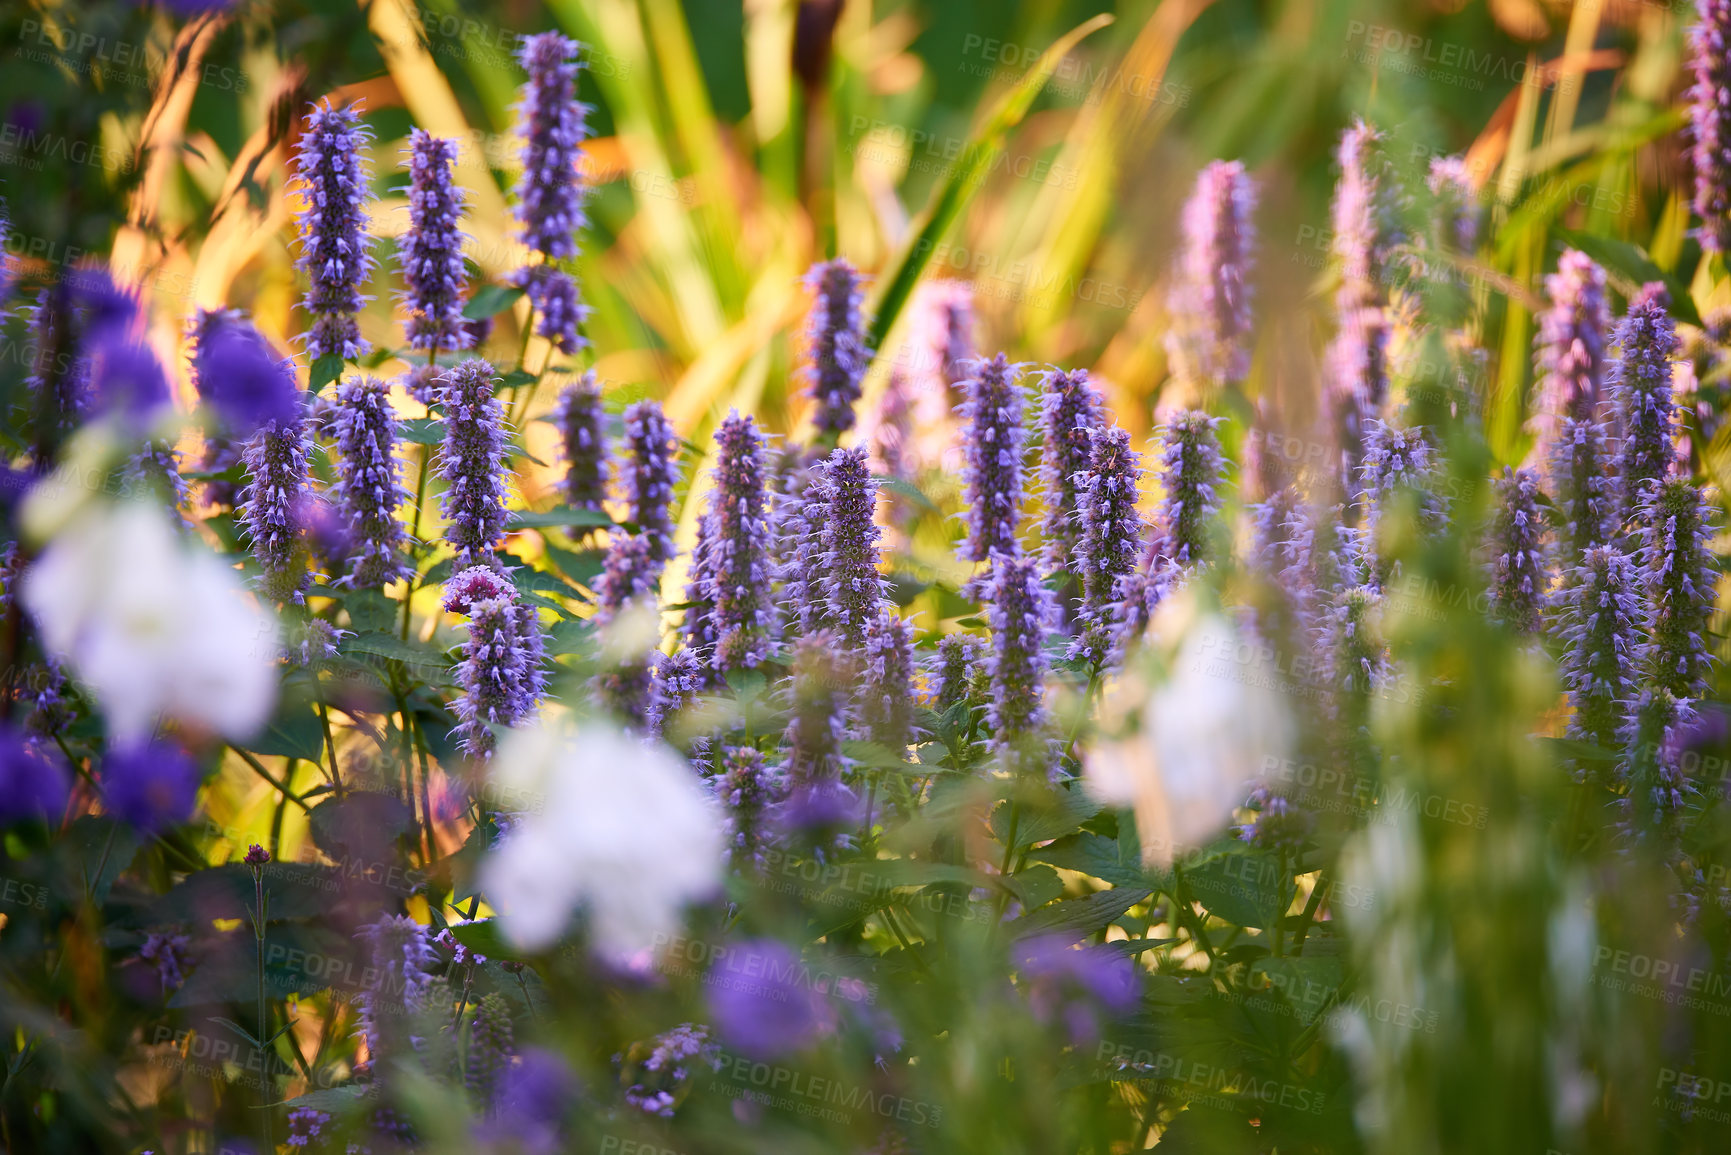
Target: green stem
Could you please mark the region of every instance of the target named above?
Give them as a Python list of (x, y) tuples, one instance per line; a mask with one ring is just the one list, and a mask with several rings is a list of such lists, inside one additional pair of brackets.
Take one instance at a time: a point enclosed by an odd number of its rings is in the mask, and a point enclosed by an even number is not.
[(1294, 956), (1300, 955), (1314, 916), (1320, 905), (1322, 897), (1327, 888), (1326, 873), (1319, 872), (1317, 881), (1302, 913), (1301, 922), (1292, 944), (1292, 952)]
[[(266, 917), (265, 898), (261, 869), (254, 865), (256, 914), (254, 921), (257, 965), (256, 972), (257, 1011), (258, 1017), (257, 1040), (261, 1054), (261, 1067), (265, 1065), (266, 1041), (270, 1035), (265, 985), (265, 921)], [(259, 1094), (263, 1149), (268, 1152), (275, 1150), (269, 1109), (270, 1097), (268, 1089), (261, 1085)], [(261, 1079), (268, 1077), (268, 1073), (261, 1073)]]
[[(411, 551), (420, 541), (423, 507), (425, 503), (427, 482), (431, 452), (431, 446), (420, 446), (415, 508), (411, 531)], [(403, 601), (403, 618), (401, 628), (401, 639), (406, 642), (409, 636), (412, 613), (412, 600), (415, 593), (419, 566), (405, 581), (405, 591)]]
[(294, 794), (288, 787), (271, 776), (270, 772), (249, 752), (236, 746), (230, 746), (255, 773), (269, 783), (291, 801), (297, 804), (304, 812), (310, 808), (303, 798)]

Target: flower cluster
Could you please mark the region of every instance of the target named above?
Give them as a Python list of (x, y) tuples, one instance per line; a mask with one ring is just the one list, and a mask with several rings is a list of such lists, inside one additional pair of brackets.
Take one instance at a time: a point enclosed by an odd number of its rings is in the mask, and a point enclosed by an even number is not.
[(1026, 436), (1024, 421), (1025, 390), (1019, 380), (1020, 366), (1012, 365), (1002, 353), (990, 359), (976, 362), (965, 385), (966, 399), (958, 409), (967, 423), (964, 445), (966, 455), (964, 473), (968, 514), (963, 557), (976, 562), (988, 562), (994, 554), (1012, 555), (1021, 553), (1018, 531), (1023, 495)]
[(576, 235), (587, 223), (578, 165), (582, 144), (587, 136), (587, 106), (576, 100), (577, 77), (581, 67), (578, 44), (554, 31), (525, 37), (518, 59), (529, 75), (517, 107), (523, 141), (516, 213), (525, 245), (541, 259), (517, 272), (514, 283), (525, 289), (538, 316), (537, 333), (568, 354), (583, 344), (577, 329), (589, 310), (580, 303), (576, 279), (556, 263), (577, 257)]
[(1249, 372), (1252, 319), (1252, 279), (1254, 267), (1256, 187), (1241, 161), (1213, 161), (1203, 169), (1180, 217), (1183, 243), (1168, 303), (1173, 320), (1164, 342), (1177, 374), (1198, 384), (1221, 385), (1241, 383)]
[(445, 538), (456, 552), (455, 569), (498, 564), (495, 552), (505, 533), (507, 488), (505, 415), (503, 407), (493, 392), (495, 369), (486, 361), (470, 357), (446, 374), (440, 396), (444, 407), (445, 432), (438, 459), (438, 474), (447, 484), (441, 507), (447, 522)]
[(629, 457), (623, 470), (629, 519), (649, 543), (651, 556), (658, 565), (663, 565), (674, 556), (672, 502), (677, 474), (677, 442), (672, 426), (656, 402), (640, 401), (628, 406), (623, 412), (624, 434)]
[(1616, 330), (1615, 341), (1622, 354), (1608, 372), (1621, 441), (1616, 464), (1621, 481), (1620, 512), (1624, 520), (1635, 512), (1647, 483), (1665, 477), (1675, 456), (1673, 423), (1676, 411), (1672, 383), (1672, 361), (1681, 346), (1668, 311), (1668, 294), (1661, 283), (1642, 286)]
[(1701, 223), (1699, 234), (1703, 248), (1715, 253), (1731, 252), (1731, 97), (1726, 96), (1731, 90), (1731, 3), (1726, 0), (1703, 0), (1698, 8), (1699, 20), (1689, 30), (1690, 66), (1694, 79), (1688, 91), (1689, 128), (1694, 185), (1693, 208)]
[(260, 589), (268, 597), (279, 602), (302, 603), (311, 579), (307, 566), (306, 517), (310, 497), (309, 460), (314, 444), (304, 421), (296, 420), (283, 423), (273, 422), (256, 432), (243, 450), (242, 457), (248, 480), (238, 509), (261, 572)]
[(360, 337), (356, 317), (365, 300), (360, 291), (371, 275), (375, 264), (367, 231), (367, 206), (372, 197), (365, 148), (373, 137), (354, 106), (339, 108), (327, 102), (306, 115), (298, 146), (297, 175), (304, 188), (305, 205), (299, 217), (301, 253), (298, 262), (311, 283), (302, 304), (315, 320), (306, 340), (309, 358), (336, 357), (354, 360), (369, 349)]
[(1041, 472), (1046, 515), (1043, 527), (1047, 566), (1056, 571), (1070, 567), (1082, 532), (1079, 509), (1082, 480), (1092, 464), (1093, 436), (1103, 425), (1103, 403), (1099, 391), (1091, 385), (1086, 371), (1054, 370), (1045, 375), (1041, 397), (1044, 434)]
[(398, 244), (398, 257), (406, 288), (403, 301), (406, 311), (405, 336), (411, 348), (435, 351), (463, 349), (471, 346), (471, 332), (462, 315), (465, 274), (462, 246), (465, 236), (461, 227), (465, 191), (454, 183), (454, 170), (458, 154), (457, 141), (433, 136), (418, 128), (410, 131), (409, 227)]
[(347, 380), (338, 387), (335, 426), (335, 444), (342, 463), (342, 476), (332, 491), (344, 516), (352, 545), (348, 572), (341, 581), (359, 588), (380, 588), (409, 574), (404, 549), (408, 535), (396, 512), (408, 495), (399, 482), (400, 466), (395, 454), (398, 429), (387, 386), (376, 378), (361, 376)]
[(816, 407), (813, 423), (820, 437), (832, 444), (856, 423), (855, 409), (869, 357), (864, 334), (862, 278), (850, 263), (840, 258), (815, 265), (805, 275), (805, 285), (815, 295), (806, 333), (808, 366), (805, 370)]
[(607, 497), (609, 474), (609, 461), (601, 387), (593, 371), (589, 371), (562, 391), (551, 416), (560, 436), (560, 443), (566, 470), (563, 489), (565, 502), (575, 509), (602, 512)]

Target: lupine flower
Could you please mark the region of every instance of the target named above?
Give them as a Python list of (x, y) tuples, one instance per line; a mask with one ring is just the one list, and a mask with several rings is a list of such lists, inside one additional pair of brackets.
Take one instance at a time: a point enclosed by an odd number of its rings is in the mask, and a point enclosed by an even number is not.
[(1571, 248), (1561, 256), (1557, 271), (1545, 278), (1549, 307), (1540, 315), (1536, 357), (1541, 401), (1535, 423), (1545, 441), (1554, 436), (1564, 420), (1587, 421), (1601, 417), (1601, 393), (1607, 366), (1605, 342), (1611, 323), (1605, 297), (1605, 271), (1584, 254)]
[(664, 565), (674, 554), (673, 532), (674, 528), (670, 506), (677, 474), (676, 456), (677, 442), (673, 429), (657, 402), (645, 400), (630, 405), (623, 412), (625, 442), (630, 455), (625, 481), (629, 518), (649, 542), (651, 556), (658, 565)]
[(1053, 629), (1054, 607), (1033, 559), (1000, 553), (991, 556), (992, 580), (988, 620), (993, 634), (990, 661), (991, 694), (987, 703), (987, 721), (995, 751), (1008, 769), (1046, 773), (1052, 764), (1041, 732), (1046, 723), (1045, 680), (1050, 663), (1044, 646)]
[(8, 827), (21, 822), (34, 820), (54, 824), (58, 821), (68, 798), (67, 773), (56, 761), (5, 723), (0, 722), (0, 827)]
[(306, 516), (310, 493), (310, 456), (314, 444), (303, 420), (286, 423), (271, 423), (254, 434), (243, 449), (242, 458), (248, 477), (238, 512), (252, 545), (253, 555), (261, 570), (259, 588), (270, 600), (301, 605), (312, 577), (307, 569)]
[(885, 596), (886, 583), (879, 571), (879, 530), (874, 521), (877, 485), (868, 468), (864, 449), (836, 449), (822, 465), (826, 514), (820, 534), (821, 579), (829, 609), (824, 619), (850, 648), (862, 646), (869, 623), (877, 616)]
[(1508, 470), (1495, 482), (1496, 496), (1489, 546), (1491, 561), (1490, 605), (1495, 618), (1521, 635), (1532, 636), (1540, 632), (1548, 602), (1549, 575), (1544, 541), (1545, 525), (1539, 503), (1538, 475), (1530, 469)]
[(367, 953), (366, 985), (356, 996), (360, 1032), (374, 1061), (408, 1041), (402, 1037), (408, 1014), (418, 1003), (420, 994), (430, 980), (430, 971), (438, 959), (424, 927), (409, 917), (384, 915), (362, 928), (355, 936), (364, 942)]
[(664, 1118), (673, 1117), (676, 1106), (682, 1101), (697, 1066), (707, 1066), (712, 1070), (719, 1070), (724, 1062), (720, 1046), (710, 1040), (707, 1027), (686, 1023), (655, 1038), (647, 1056), (637, 1064), (637, 1077), (624, 1092), (625, 1103), (644, 1113)]
[(860, 730), (864, 737), (896, 753), (903, 751), (911, 741), (913, 728), (913, 699), (912, 688), (914, 665), (911, 625), (892, 608), (884, 607), (867, 625), (863, 648), (863, 670), (858, 711)]
[(310, 359), (333, 356), (352, 360), (368, 351), (355, 319), (365, 300), (360, 290), (372, 274), (371, 238), (367, 234), (367, 203), (372, 199), (366, 153), (373, 132), (361, 121), (357, 107), (336, 108), (327, 101), (305, 116), (295, 171), (303, 187), (305, 204), (298, 217), (301, 251), (297, 262), (310, 281), (302, 305), (315, 319), (306, 341)]
[(1090, 469), (1093, 432), (1104, 427), (1103, 402), (1098, 390), (1090, 384), (1086, 370), (1070, 371), (1054, 370), (1045, 375), (1042, 396), (1044, 431), (1042, 462), (1043, 499), (1047, 510), (1043, 528), (1046, 562), (1051, 571), (1066, 570), (1073, 564), (1077, 546), (1082, 534), (1079, 511), (1081, 477)]
[(501, 994), (493, 992), (482, 997), (476, 1005), (474, 1017), (471, 1023), (465, 1060), (464, 1082), (473, 1110), (483, 1118), (497, 1117), (505, 1079), (514, 1056), (514, 1034), (509, 1006)]
[(1550, 450), (1549, 469), (1554, 491), (1554, 504), (1563, 522), (1559, 534), (1565, 572), (1578, 564), (1588, 549), (1610, 541), (1615, 495), (1605, 469), (1609, 456), (1604, 426), (1599, 420), (1564, 418)]
[(1611, 365), (1608, 375), (1622, 439), (1617, 458), (1621, 516), (1625, 519), (1635, 513), (1647, 483), (1664, 478), (1675, 456), (1673, 423), (1676, 407), (1673, 399), (1671, 362), (1681, 346), (1668, 311), (1668, 296), (1662, 283), (1645, 284), (1630, 303), (1626, 316), (1619, 324), (1614, 338), (1622, 357)]
[(501, 931), (521, 950), (540, 950), (552, 945), (577, 909), (585, 911), (589, 945), (605, 957), (620, 963), (648, 950), (678, 930), (686, 904), (708, 898), (717, 888), (725, 870), (723, 823), (702, 784), (683, 761), (665, 746), (627, 735), (603, 723), (585, 722), (579, 731), (544, 717), (511, 732), (488, 768), (494, 786), (512, 797), (539, 799), (540, 809), (523, 814), (482, 865), (480, 889), (504, 916)]
[(732, 412), (716, 432), (717, 460), (709, 516), (712, 527), (706, 564), (706, 588), (701, 592), (712, 606), (713, 651), (711, 661), (716, 674), (724, 678), (733, 671), (756, 669), (767, 656), (774, 634), (774, 608), (771, 600), (769, 552), (771, 541), (765, 471), (764, 439), (751, 417)]
[(787, 945), (772, 938), (733, 943), (722, 966), (737, 977), (711, 971), (707, 1001), (720, 1038), (731, 1048), (753, 1060), (766, 1061), (788, 1056), (808, 1047), (834, 1027), (834, 1012), (811, 984), (799, 956)]
[(559, 434), (566, 470), (563, 488), (564, 501), (574, 509), (602, 512), (607, 497), (609, 465), (601, 387), (594, 372), (590, 370), (563, 390), (551, 415)]
[(342, 465), (341, 478), (333, 488), (349, 533), (348, 572), (341, 582), (361, 588), (380, 588), (411, 573), (403, 552), (407, 541), (406, 530), (395, 514), (408, 495), (399, 481), (400, 464), (396, 456), (397, 422), (386, 384), (371, 376), (358, 376), (341, 383), (337, 390), (335, 441)]
[(447, 522), (446, 539), (456, 551), (454, 570), (480, 565), (498, 566), (495, 551), (504, 537), (506, 516), (506, 442), (504, 410), (493, 391), (494, 369), (487, 361), (471, 357), (454, 368), (445, 376), (443, 391), (445, 432), (438, 459), (438, 474), (447, 483), (441, 509)]
[(1623, 755), (1621, 771), (1628, 790), (1622, 801), (1625, 829), (1635, 840), (1675, 847), (1682, 833), (1683, 814), (1689, 796), (1695, 792), (1680, 764), (1675, 736), (1678, 727), (1693, 720), (1693, 709), (1661, 686), (1643, 689), (1632, 703), (1618, 735)]
[(730, 854), (736, 867), (760, 863), (771, 839), (768, 811), (785, 797), (785, 782), (781, 770), (766, 763), (762, 753), (753, 747), (729, 746), (722, 750), (718, 772), (710, 781), (715, 795), (728, 814)]
[(1642, 611), (1635, 567), (1628, 557), (1610, 545), (1587, 549), (1579, 566), (1564, 587), (1561, 672), (1573, 712), (1568, 735), (1592, 742), (1606, 750), (1615, 749), (1624, 714), (1622, 704), (1631, 697), (1641, 650)]
[(1168, 303), (1172, 322), (1165, 339), (1168, 357), (1178, 375), (1199, 384), (1223, 385), (1242, 382), (1249, 372), (1251, 331), (1251, 279), (1254, 261), (1256, 188), (1241, 162), (1214, 160), (1203, 169), (1180, 217), (1183, 240)]
[(1429, 166), (1427, 184), (1433, 200), (1433, 240), (1442, 250), (1460, 254), (1471, 254), (1476, 250), (1480, 215), (1475, 191), (1464, 158), (1457, 156), (1433, 157)]
[(825, 583), (822, 534), (829, 519), (827, 481), (821, 469), (813, 469), (802, 494), (792, 502), (790, 510), (781, 518), (779, 552), (783, 560), (779, 573), (784, 584), (783, 597), (790, 626), (797, 633), (809, 633), (821, 628), (828, 617), (829, 605)]
[(973, 562), (987, 562), (993, 554), (1018, 555), (1022, 549), (1017, 535), (1023, 491), (1023, 460), (1026, 436), (1023, 420), (1024, 390), (1018, 379), (1020, 367), (1010, 364), (1001, 352), (992, 359), (976, 363), (965, 385), (966, 399), (958, 409), (968, 424), (964, 435), (966, 499), (968, 510), (962, 557)]
[(193, 813), (201, 776), (197, 767), (183, 749), (169, 743), (153, 741), (148, 743), (128, 744), (112, 749), (103, 761), (100, 776), (105, 807), (112, 813), (141, 831), (153, 833), (187, 821)]
[(1023, 989), (1037, 1022), (1050, 1025), (1062, 1024), (1072, 1045), (1083, 1046), (1096, 1042), (1102, 1035), (1104, 1013), (1123, 1016), (1134, 1010), (1140, 1000), (1135, 968), (1129, 959), (1112, 947), (1090, 943), (1077, 947), (1069, 934), (1040, 935), (1017, 944), (1016, 959)]
[(554, 31), (525, 38), (517, 59), (529, 74), (516, 107), (523, 143), (515, 213), (525, 245), (543, 259), (516, 272), (513, 281), (526, 290), (539, 318), (537, 332), (564, 352), (573, 353), (582, 343), (577, 328), (588, 310), (579, 303), (575, 278), (550, 262), (577, 257), (576, 234), (587, 225), (584, 204), (585, 194), (578, 167), (582, 143), (586, 139), (588, 107), (576, 99), (580, 44)]
[(403, 301), (406, 312), (405, 337), (411, 349), (452, 350), (474, 347), (474, 341), (462, 315), (466, 275), (461, 246), (467, 235), (461, 229), (465, 191), (455, 183), (453, 172), (458, 156), (458, 141), (436, 137), (416, 127), (410, 133), (409, 227), (398, 243), (398, 257), (406, 288)]
[(1711, 509), (1706, 495), (1688, 478), (1674, 477), (1649, 485), (1643, 497), (1638, 561), (1651, 611), (1648, 627), (1650, 647), (1646, 655), (1647, 675), (1655, 686), (1668, 690), (1680, 700), (1701, 697), (1713, 659), (1708, 647), (1709, 620), (1717, 600), (1717, 563), (1708, 545)]
[[(530, 651), (515, 594), (507, 582), (494, 577), (497, 586), (478, 597), (486, 575), (493, 574), (489, 566), (474, 566), (452, 579), (458, 591), (471, 590), (475, 593), (458, 592), (456, 597), (466, 599), (469, 635), (462, 660), (454, 673), (460, 696), (452, 708), (460, 723), (452, 733), (460, 738), (467, 754), (484, 759), (493, 753), (494, 740), (490, 726), (511, 726), (534, 709)], [(447, 606), (455, 599), (447, 593)]]
[(1124, 583), (1132, 577), (1143, 548), (1144, 522), (1137, 509), (1141, 471), (1139, 455), (1130, 447), (1129, 433), (1119, 427), (1092, 431), (1089, 467), (1077, 476), (1079, 535), (1072, 564), (1081, 582), (1080, 628), (1071, 646), (1070, 657), (1102, 665), (1107, 659)]
[(941, 638), (928, 675), (929, 693), (932, 710), (941, 715), (957, 704), (968, 701), (978, 677), (985, 643), (977, 636), (965, 634), (951, 634)]
[(1697, 9), (1699, 18), (1688, 33), (1693, 82), (1688, 91), (1691, 161), (1694, 174), (1694, 212), (1701, 222), (1699, 234), (1704, 250), (1721, 253), (1731, 251), (1731, 4), (1724, 0), (1702, 0)]
[(813, 422), (820, 440), (832, 445), (856, 423), (854, 408), (860, 396), (863, 377), (871, 355), (864, 342), (862, 277), (847, 260), (840, 258), (814, 265), (805, 275), (804, 284), (815, 296), (806, 331), (808, 365), (804, 371), (816, 407)]

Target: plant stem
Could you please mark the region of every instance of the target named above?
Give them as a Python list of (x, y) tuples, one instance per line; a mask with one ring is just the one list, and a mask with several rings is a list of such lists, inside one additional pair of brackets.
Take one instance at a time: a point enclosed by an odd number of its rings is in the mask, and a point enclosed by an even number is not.
[[(261, 1068), (265, 1065), (267, 1040), (269, 1033), (268, 1009), (265, 990), (265, 921), (266, 917), (265, 898), (261, 868), (254, 866), (256, 915), (254, 920), (257, 964), (256, 981), (258, 1025), (256, 1038), (260, 1049)], [(260, 1102), (261, 1127), (263, 1138), (263, 1149), (268, 1152), (275, 1150), (269, 1109), (270, 1097), (261, 1073)]]
[(310, 808), (303, 798), (294, 794), (288, 787), (271, 776), (268, 770), (249, 752), (236, 746), (230, 746), (255, 773), (269, 783), (289, 799), (306, 811)]

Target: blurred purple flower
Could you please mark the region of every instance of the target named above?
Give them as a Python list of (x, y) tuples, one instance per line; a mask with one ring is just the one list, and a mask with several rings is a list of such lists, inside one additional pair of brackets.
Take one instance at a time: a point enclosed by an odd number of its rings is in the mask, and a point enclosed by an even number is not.
[(1055, 625), (1052, 598), (1040, 577), (1035, 559), (998, 553), (991, 556), (992, 578), (989, 615), (993, 647), (990, 662), (991, 693), (987, 705), (987, 723), (993, 747), (1007, 769), (1046, 773), (1052, 768), (1041, 731), (1046, 724), (1045, 679), (1050, 664), (1045, 644)]
[(791, 948), (775, 939), (756, 939), (734, 944), (707, 976), (708, 1004), (719, 1035), (726, 1045), (757, 1061), (774, 1060), (804, 1049), (834, 1028), (834, 1012), (814, 989), (802, 959)]
[(196, 376), (201, 396), (212, 408), (231, 436), (243, 439), (272, 422), (285, 425), (298, 421), (303, 413), (303, 397), (292, 372), (292, 363), (275, 356), (262, 336), (244, 321), (218, 313), (207, 315), (205, 328), (197, 343)]
[(1097, 1041), (1101, 1035), (1101, 1011), (1123, 1016), (1136, 1008), (1140, 996), (1134, 967), (1128, 958), (1109, 946), (1087, 945), (1077, 949), (1068, 935), (1045, 935), (1018, 943), (1016, 960), (1032, 1012), (1038, 1021), (1046, 1025), (1062, 1024), (1073, 1045), (1081, 1046)]
[(1169, 311), (1173, 319), (1165, 340), (1168, 356), (1178, 374), (1198, 384), (1219, 385), (1243, 382), (1250, 365), (1252, 271), (1254, 264), (1256, 188), (1241, 161), (1216, 161), (1204, 167), (1182, 212), (1183, 246), (1169, 300)]
[(187, 821), (192, 815), (201, 778), (198, 767), (182, 748), (164, 741), (150, 741), (110, 750), (102, 765), (101, 780), (104, 803), (110, 812), (141, 831), (156, 832)]
[(67, 776), (59, 763), (4, 723), (0, 723), (0, 827), (38, 818), (52, 826), (58, 822), (67, 800), (69, 790)]
[(581, 1088), (568, 1063), (555, 1052), (540, 1047), (524, 1047), (515, 1062), (503, 1072), (497, 1115), (482, 1127), (480, 1136), (484, 1142), (507, 1142), (526, 1155), (551, 1155), (565, 1149), (564, 1123), (577, 1101)]
[(566, 504), (578, 510), (602, 511), (606, 501), (609, 476), (609, 460), (601, 386), (591, 369), (562, 391), (553, 409), (552, 420), (560, 435), (560, 445), (566, 472), (562, 491)]
[(1680, 700), (1700, 698), (1708, 688), (1710, 671), (1715, 662), (1709, 642), (1711, 618), (1717, 601), (1718, 560), (1710, 546), (1712, 506), (1706, 494), (1688, 478), (1672, 477), (1647, 484), (1639, 516), (1640, 529), (1637, 556), (1647, 595), (1650, 615), (1647, 625), (1649, 647), (1645, 655), (1648, 679)]
[(1697, 7), (1699, 19), (1687, 32), (1693, 81), (1688, 90), (1689, 136), (1694, 181), (1693, 208), (1702, 225), (1698, 233), (1704, 250), (1721, 253), (1731, 251), (1731, 0), (1701, 0)]

